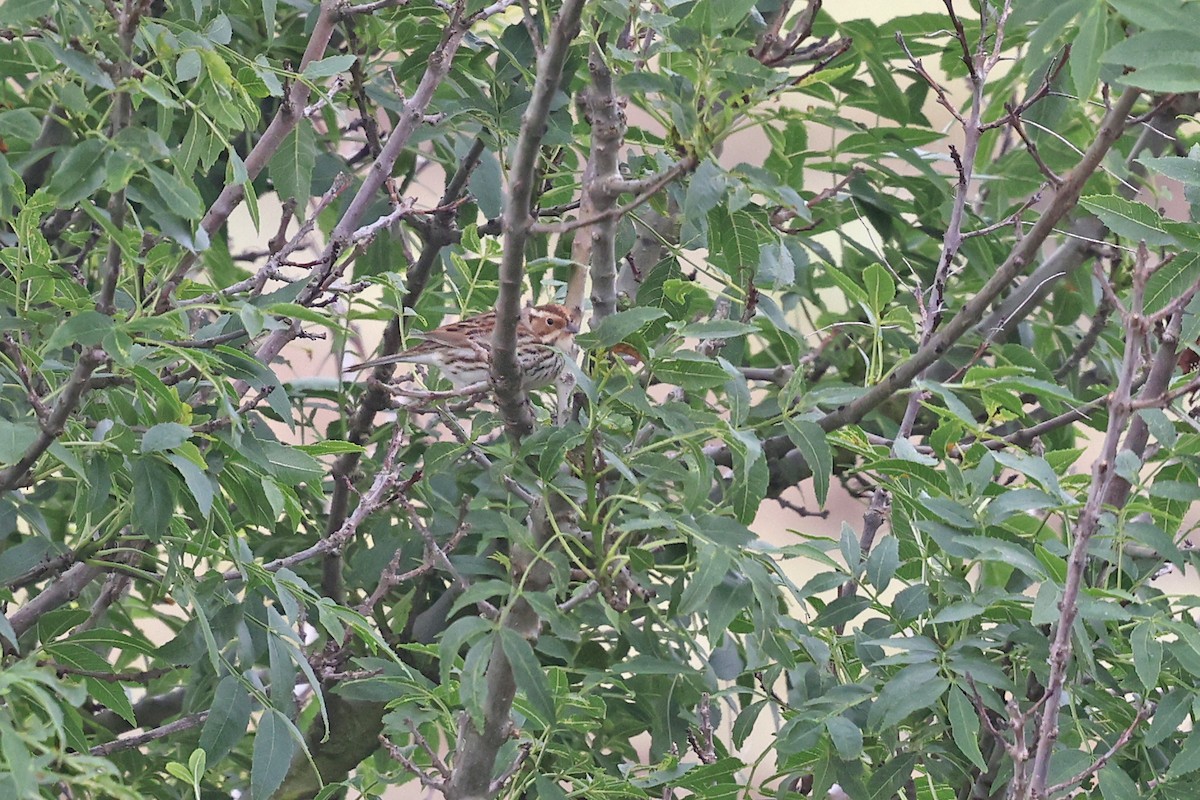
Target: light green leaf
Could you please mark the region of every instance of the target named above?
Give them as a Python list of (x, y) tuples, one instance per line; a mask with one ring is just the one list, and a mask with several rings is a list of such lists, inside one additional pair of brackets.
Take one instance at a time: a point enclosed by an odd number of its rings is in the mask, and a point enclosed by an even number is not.
[(344, 72), (350, 69), (357, 59), (356, 55), (338, 55), (329, 57), (316, 61), (310, 62), (303, 70), (302, 77), (309, 80), (314, 80), (333, 76)]
[(191, 438), (192, 432), (190, 428), (181, 424), (172, 422), (157, 424), (148, 429), (142, 436), (141, 453), (151, 453), (175, 449)]
[(866, 290), (868, 303), (875, 312), (877, 316), (882, 317), (884, 311), (894, 298), (896, 293), (895, 281), (887, 270), (879, 264), (872, 264), (864, 270), (863, 279)]
[(679, 352), (675, 357), (655, 360), (652, 367), (653, 373), (661, 382), (677, 386), (689, 391), (711, 388), (722, 384), (729, 379), (723, 368), (715, 361), (695, 353)]
[(193, 461), (181, 455), (174, 453), (170, 453), (166, 457), (183, 478), (186, 486), (196, 502), (200, 513), (205, 517), (209, 516), (214, 498), (214, 491), (212, 483), (205, 472)]

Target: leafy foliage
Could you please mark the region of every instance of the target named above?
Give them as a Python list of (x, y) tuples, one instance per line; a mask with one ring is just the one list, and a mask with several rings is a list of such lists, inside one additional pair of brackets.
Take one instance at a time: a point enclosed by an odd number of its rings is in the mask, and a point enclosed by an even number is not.
[[(1200, 441), (1189, 405), (1200, 327), (1199, 151), (1194, 150), (1200, 5), (1156, 0), (983, 2), (980, 18), (935, 12), (867, 21), (814, 2), (412, 2), (244, 4), (8, 0), (0, 9), (0, 374), (0, 643), (0, 794), (6, 797), (367, 797), (418, 780), (450, 797), (824, 796), (836, 782), (851, 798), (1048, 797), (1081, 787), (1107, 799), (1193, 796), (1200, 643), (1191, 597), (1156, 580), (1166, 567), (1189, 567)], [(504, 403), (441, 396), (446, 381), (422, 372), (394, 395), (391, 366), (360, 382), (336, 367), (382, 321), (386, 353), (448, 319), (490, 311), (517, 284), (528, 299), (594, 308), (566, 388), (533, 396), (534, 431), (518, 437)], [(763, 538), (762, 512), (780, 500), (787, 534)], [(809, 514), (838, 514), (839, 537), (817, 536)], [(533, 187), (533, 208), (514, 207), (517, 186)], [(320, 377), (300, 377), (315, 350)]]

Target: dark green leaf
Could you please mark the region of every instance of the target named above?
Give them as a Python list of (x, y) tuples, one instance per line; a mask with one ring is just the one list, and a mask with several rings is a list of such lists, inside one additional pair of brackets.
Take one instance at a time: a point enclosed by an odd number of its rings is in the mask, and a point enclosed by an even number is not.
[(152, 456), (144, 456), (133, 459), (130, 475), (133, 482), (133, 501), (131, 511), (131, 520), (137, 532), (157, 541), (167, 530), (175, 508), (174, 488), (160, 462)]
[(550, 692), (546, 674), (538, 660), (529, 642), (510, 628), (501, 628), (499, 632), (501, 645), (505, 655), (509, 660), (518, 688), (522, 690), (534, 710), (539, 714), (546, 725), (552, 725), (556, 718), (555, 702)]
[(283, 199), (295, 199), (298, 205), (303, 205), (310, 196), (312, 179), (316, 156), (316, 147), (314, 134), (311, 125), (303, 121), (289, 133), (269, 163), (269, 174), (278, 196)]
[(1186, 689), (1176, 688), (1167, 693), (1158, 702), (1152, 719), (1143, 741), (1146, 748), (1153, 748), (1170, 738), (1180, 734), (1180, 727), (1191, 711), (1191, 696)]
[(668, 316), (667, 312), (660, 308), (652, 307), (637, 307), (613, 314), (605, 318), (592, 330), (576, 336), (577, 343), (584, 349), (591, 350), (611, 348), (655, 320)]
[(251, 773), (251, 789), (255, 800), (270, 798), (283, 781), (296, 748), (296, 743), (292, 736), (290, 723), (276, 709), (266, 709), (259, 721), (254, 738)]
[(1114, 763), (1109, 763), (1098, 773), (1098, 780), (1103, 800), (1139, 800), (1143, 795), (1134, 781)]
[(814, 422), (810, 420), (788, 417), (783, 421), (789, 437), (799, 450), (811, 470), (814, 483), (814, 491), (819, 507), (823, 508), (827, 499), (833, 467), (832, 453), (824, 430)]
[(850, 720), (841, 716), (835, 716), (826, 719), (825, 724), (839, 756), (844, 760), (851, 760), (858, 759), (862, 752), (863, 740), (862, 731)]
[(986, 771), (987, 765), (979, 747), (979, 735), (981, 723), (974, 705), (962, 690), (956, 686), (950, 689), (948, 696), (948, 708), (953, 740), (960, 751), (981, 771)]
[(890, 583), (899, 565), (899, 547), (897, 538), (893, 536), (888, 536), (877, 542), (868, 557), (865, 568), (866, 575), (871, 584), (879, 590), (884, 591)]
[(1149, 247), (1175, 244), (1177, 239), (1166, 231), (1162, 217), (1150, 206), (1113, 195), (1093, 195), (1081, 199), (1079, 204), (1098, 217), (1115, 234), (1134, 242), (1145, 241)]
[(245, 735), (249, 724), (252, 708), (252, 704), (248, 693), (235, 676), (227, 675), (219, 682), (213, 700), (209, 717), (206, 719), (200, 736), (199, 745), (207, 754), (209, 763), (214, 764), (225, 756)]

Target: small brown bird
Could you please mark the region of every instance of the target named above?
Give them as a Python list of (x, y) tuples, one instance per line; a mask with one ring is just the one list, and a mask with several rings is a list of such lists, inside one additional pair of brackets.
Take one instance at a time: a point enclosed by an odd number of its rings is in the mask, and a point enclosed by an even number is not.
[[(415, 363), (437, 366), (457, 390), (489, 380), (492, 338), (495, 325), (495, 311), (474, 316), (422, 333), (423, 341), (414, 347), (393, 355), (367, 361), (348, 367), (349, 372), (400, 362)], [(564, 367), (563, 352), (573, 344), (574, 335), (579, 332), (579, 310), (572, 312), (562, 305), (549, 304), (523, 308), (517, 331), (518, 358), (525, 372), (525, 388), (530, 389), (548, 385), (558, 377)]]

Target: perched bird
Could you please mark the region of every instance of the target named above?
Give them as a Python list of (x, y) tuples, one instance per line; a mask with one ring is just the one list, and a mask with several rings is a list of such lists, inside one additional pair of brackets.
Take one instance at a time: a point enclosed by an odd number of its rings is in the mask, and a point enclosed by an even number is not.
[[(489, 380), (491, 364), (491, 347), (496, 318), (494, 311), (474, 316), (422, 333), (423, 341), (414, 347), (396, 354), (367, 361), (348, 367), (349, 372), (400, 362), (435, 365), (457, 390)], [(558, 304), (537, 305), (523, 308), (517, 331), (518, 358), (525, 372), (525, 388), (536, 388), (552, 383), (564, 368), (563, 352), (573, 344), (574, 335), (579, 332), (579, 310), (573, 312)]]

